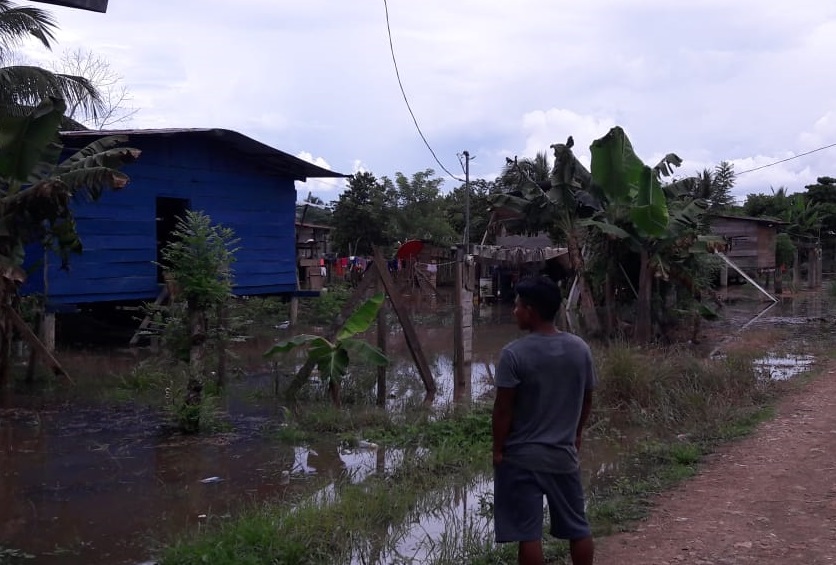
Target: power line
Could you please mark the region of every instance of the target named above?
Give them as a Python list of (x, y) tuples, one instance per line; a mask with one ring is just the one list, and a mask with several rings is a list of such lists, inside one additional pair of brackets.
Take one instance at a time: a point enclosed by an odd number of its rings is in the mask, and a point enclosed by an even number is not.
[(735, 173), (735, 176), (738, 176), (755, 171), (767, 168), (789, 161), (823, 150), (834, 147), (836, 147), (836, 143), (834, 143), (829, 145), (823, 146), (797, 155), (777, 161), (764, 165), (756, 167), (740, 172)]
[(421, 129), (409, 102), (401, 79), (393, 45), (392, 33), (391, 31), (388, 4), (387, 0), (384, 0), (385, 13), (386, 17), (386, 22), (389, 44), (398, 84), (407, 108), (415, 126), (421, 138), (436, 162), (447, 175), (460, 182), (464, 182), (464, 180), (456, 176), (445, 167), (438, 158), (435, 152), (429, 143)]

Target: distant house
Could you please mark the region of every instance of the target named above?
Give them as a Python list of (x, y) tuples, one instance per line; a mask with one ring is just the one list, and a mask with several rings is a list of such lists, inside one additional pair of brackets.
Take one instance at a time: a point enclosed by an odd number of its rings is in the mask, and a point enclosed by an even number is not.
[(711, 233), (725, 238), (729, 245), (726, 255), (743, 270), (749, 272), (756, 272), (775, 269), (776, 265), (776, 246), (777, 228), (785, 223), (774, 218), (721, 215), (715, 215), (710, 218), (711, 226)]
[(330, 235), (333, 228), (329, 226), (307, 223), (301, 223), (297, 220), (296, 225), (296, 238), (297, 254), (300, 259), (305, 258), (309, 259), (314, 258), (318, 258), (332, 254)]
[[(296, 191), (293, 181), (321, 177), (341, 177), (345, 175), (321, 168), (233, 131), (221, 129), (166, 129), (109, 132), (93, 131), (64, 132), (61, 137), (67, 151), (74, 151), (105, 135), (120, 134), (128, 136), (128, 145), (139, 148), (143, 153), (138, 161), (123, 168), (132, 180), (123, 191), (106, 194), (96, 203), (78, 201), (75, 205), (77, 228), (84, 246), (83, 255), (71, 257), (70, 272), (60, 271), (57, 259), (48, 259), (46, 278), (43, 272), (31, 274), (24, 293), (44, 292), (44, 278), (48, 283), (48, 304), (52, 310), (66, 310), (82, 304), (154, 300), (160, 292), (163, 276), (158, 264), (161, 250), (169, 241), (178, 218), (188, 210), (202, 210), (215, 222), (233, 229), (240, 240), (234, 268), (237, 295), (293, 295), (298, 292), (295, 222)], [(34, 249), (29, 254), (37, 259), (40, 250)]]
[(299, 269), (299, 279), (301, 288), (311, 290), (319, 290), (323, 288), (327, 278), (327, 272), (323, 271), (322, 266), (332, 267), (330, 234), (332, 227), (296, 221), (296, 246)]

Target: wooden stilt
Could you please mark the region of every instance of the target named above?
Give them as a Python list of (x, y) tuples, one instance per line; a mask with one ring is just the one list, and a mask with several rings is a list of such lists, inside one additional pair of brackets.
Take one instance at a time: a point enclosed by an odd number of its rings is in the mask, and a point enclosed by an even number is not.
[(792, 280), (793, 291), (797, 291), (800, 287), (801, 283), (800, 256), (799, 255), (798, 247), (794, 248), (793, 257)]
[(43, 315), (42, 327), (41, 327), (40, 331), (44, 344), (49, 352), (52, 353), (56, 350), (56, 314), (48, 312)]
[(291, 326), (295, 326), (298, 321), (299, 299), (297, 296), (293, 296), (290, 300), (290, 322)]

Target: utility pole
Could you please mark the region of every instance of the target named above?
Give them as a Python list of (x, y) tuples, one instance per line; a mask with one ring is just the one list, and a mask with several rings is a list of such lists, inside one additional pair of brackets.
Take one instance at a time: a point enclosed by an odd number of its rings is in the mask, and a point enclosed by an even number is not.
[(465, 219), (465, 225), (463, 237), (463, 242), (469, 251), (470, 235), (470, 192), (469, 169), (470, 156), (469, 152), (465, 150), (463, 154), (465, 162), (465, 213), (464, 211)]
[(469, 164), (471, 157), (468, 151), (463, 151), (465, 176), (464, 212), (465, 222), (462, 245), (456, 246), (454, 310), (454, 399), (457, 404), (466, 403), (470, 400), (472, 384), (472, 347), (473, 331), (472, 327), (473, 309), (472, 270), (466, 265), (470, 247), (470, 189)]

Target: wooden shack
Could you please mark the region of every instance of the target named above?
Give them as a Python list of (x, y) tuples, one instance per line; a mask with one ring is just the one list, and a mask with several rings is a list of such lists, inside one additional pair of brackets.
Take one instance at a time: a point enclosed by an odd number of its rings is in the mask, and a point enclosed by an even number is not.
[(710, 220), (711, 224), (711, 233), (725, 238), (729, 245), (726, 256), (742, 269), (748, 272), (756, 273), (776, 269), (776, 246), (777, 230), (779, 226), (786, 223), (773, 218), (723, 215), (713, 215)]
[[(235, 294), (241, 296), (270, 295), (292, 296), (305, 295), (297, 286), (296, 237), (294, 227), (296, 192), (294, 181), (323, 177), (343, 177), (340, 173), (321, 168), (234, 131), (219, 129), (166, 129), (162, 130), (84, 131), (63, 132), (61, 136), (66, 152), (73, 152), (108, 134), (127, 135), (129, 145), (143, 150), (141, 159), (123, 169), (132, 181), (127, 188), (117, 193), (107, 193), (96, 203), (79, 200), (73, 202), (78, 232), (84, 244), (84, 254), (72, 258), (71, 271), (60, 270), (61, 261), (53, 257), (30, 265), (32, 274), (22, 290), (23, 294), (48, 294), (47, 311), (75, 311), (78, 307), (96, 304), (124, 304), (153, 300), (160, 295), (165, 279), (160, 265), (162, 249), (171, 239), (172, 232), (187, 210), (202, 210), (216, 223), (232, 228), (239, 240), (234, 267)], [(36, 246), (29, 257), (44, 257)]]
[(333, 267), (333, 261), (327, 261), (331, 254), (330, 239), (331, 227), (296, 221), (296, 244), (298, 263), (300, 288), (310, 290), (321, 290), (326, 283), (328, 269)]

